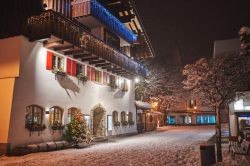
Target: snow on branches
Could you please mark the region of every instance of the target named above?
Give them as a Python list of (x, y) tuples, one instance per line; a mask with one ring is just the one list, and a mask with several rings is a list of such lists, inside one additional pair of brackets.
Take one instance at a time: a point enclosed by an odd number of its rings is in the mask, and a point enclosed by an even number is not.
[(147, 101), (155, 100), (159, 101), (161, 110), (162, 109), (168, 109), (171, 107), (175, 106), (180, 100), (180, 98), (184, 96), (183, 88), (182, 83), (183, 77), (178, 69), (173, 67), (161, 68), (153, 67), (149, 67), (150, 71), (150, 73), (148, 77), (145, 81), (139, 83), (136, 87), (136, 100)]
[(183, 71), (183, 75), (187, 77), (183, 82), (186, 89), (192, 90), (192, 92), (201, 98), (203, 102), (211, 106), (219, 106), (227, 104), (234, 100), (237, 94), (240, 94), (235, 92), (239, 92), (247, 88), (247, 84), (249, 80), (248, 76), (249, 70), (249, 58), (245, 56), (231, 55), (226, 55), (215, 58), (207, 60), (208, 59), (202, 58), (193, 64), (186, 65)]

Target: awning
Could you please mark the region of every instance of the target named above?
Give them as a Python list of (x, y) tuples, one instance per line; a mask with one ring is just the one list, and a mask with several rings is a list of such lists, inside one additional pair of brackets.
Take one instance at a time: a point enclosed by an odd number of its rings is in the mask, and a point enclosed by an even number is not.
[(146, 102), (139, 101), (135, 101), (135, 104), (137, 108), (144, 109), (152, 109), (153, 108), (152, 105)]

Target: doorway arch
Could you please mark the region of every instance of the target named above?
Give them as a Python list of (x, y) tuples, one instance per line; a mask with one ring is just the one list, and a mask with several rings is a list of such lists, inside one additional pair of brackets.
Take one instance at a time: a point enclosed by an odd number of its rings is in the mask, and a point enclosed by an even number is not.
[(97, 105), (91, 110), (92, 126), (92, 133), (94, 137), (105, 137), (106, 135), (106, 110), (101, 106), (103, 105), (99, 104)]

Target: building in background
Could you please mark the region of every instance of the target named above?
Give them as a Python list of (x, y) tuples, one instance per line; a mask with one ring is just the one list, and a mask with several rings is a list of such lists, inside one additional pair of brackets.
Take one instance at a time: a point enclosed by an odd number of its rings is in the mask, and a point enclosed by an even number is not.
[(21, 31), (21, 35), (7, 38), (6, 36), (0, 40), (0, 53), (1, 57), (0, 66), (0, 143), (1, 153), (9, 153), (13, 148), (26, 144), (60, 140), (65, 124), (70, 122), (75, 113), (79, 111), (83, 113), (91, 132), (95, 138), (104, 138), (110, 135), (123, 135), (137, 133), (134, 87), (134, 77), (146, 77), (147, 69), (135, 60), (154, 56), (154, 52), (138, 16), (133, 2), (129, 0), (114, 0), (110, 5), (110, 1), (84, 0), (43, 0), (43, 6), (45, 10), (40, 14), (29, 17), (27, 22)]
[(186, 102), (187, 101), (180, 101), (175, 107), (170, 110), (166, 110), (165, 121), (166, 121), (165, 124), (170, 125), (178, 125), (182, 126), (189, 125), (211, 125), (215, 124), (215, 114), (213, 110), (209, 107), (203, 106), (200, 102), (196, 102), (199, 101), (195, 99), (191, 99)]

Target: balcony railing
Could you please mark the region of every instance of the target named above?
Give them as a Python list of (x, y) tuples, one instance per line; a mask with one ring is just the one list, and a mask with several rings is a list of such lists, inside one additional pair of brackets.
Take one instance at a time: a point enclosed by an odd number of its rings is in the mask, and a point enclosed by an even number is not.
[(119, 20), (114, 16), (105, 8), (95, 0), (79, 0), (81, 1), (72, 2), (72, 17), (87, 16), (91, 15), (97, 19), (109, 28), (115, 33), (117, 34), (126, 40), (131, 43), (135, 42), (137, 40), (137, 36), (131, 31)]
[(26, 36), (28, 36), (30, 40), (34, 40), (41, 39), (45, 37), (50, 37), (48, 36), (53, 35), (78, 47), (88, 51), (93, 54), (122, 68), (134, 74), (137, 74), (144, 77), (147, 75), (147, 70), (143, 66), (136, 62), (132, 60), (124, 54), (112, 47), (107, 44), (103, 41), (99, 39), (94, 36), (88, 31), (81, 26), (71, 20), (52, 10), (48, 10), (37, 16), (33, 16), (28, 19), (28, 23), (26, 28)]

